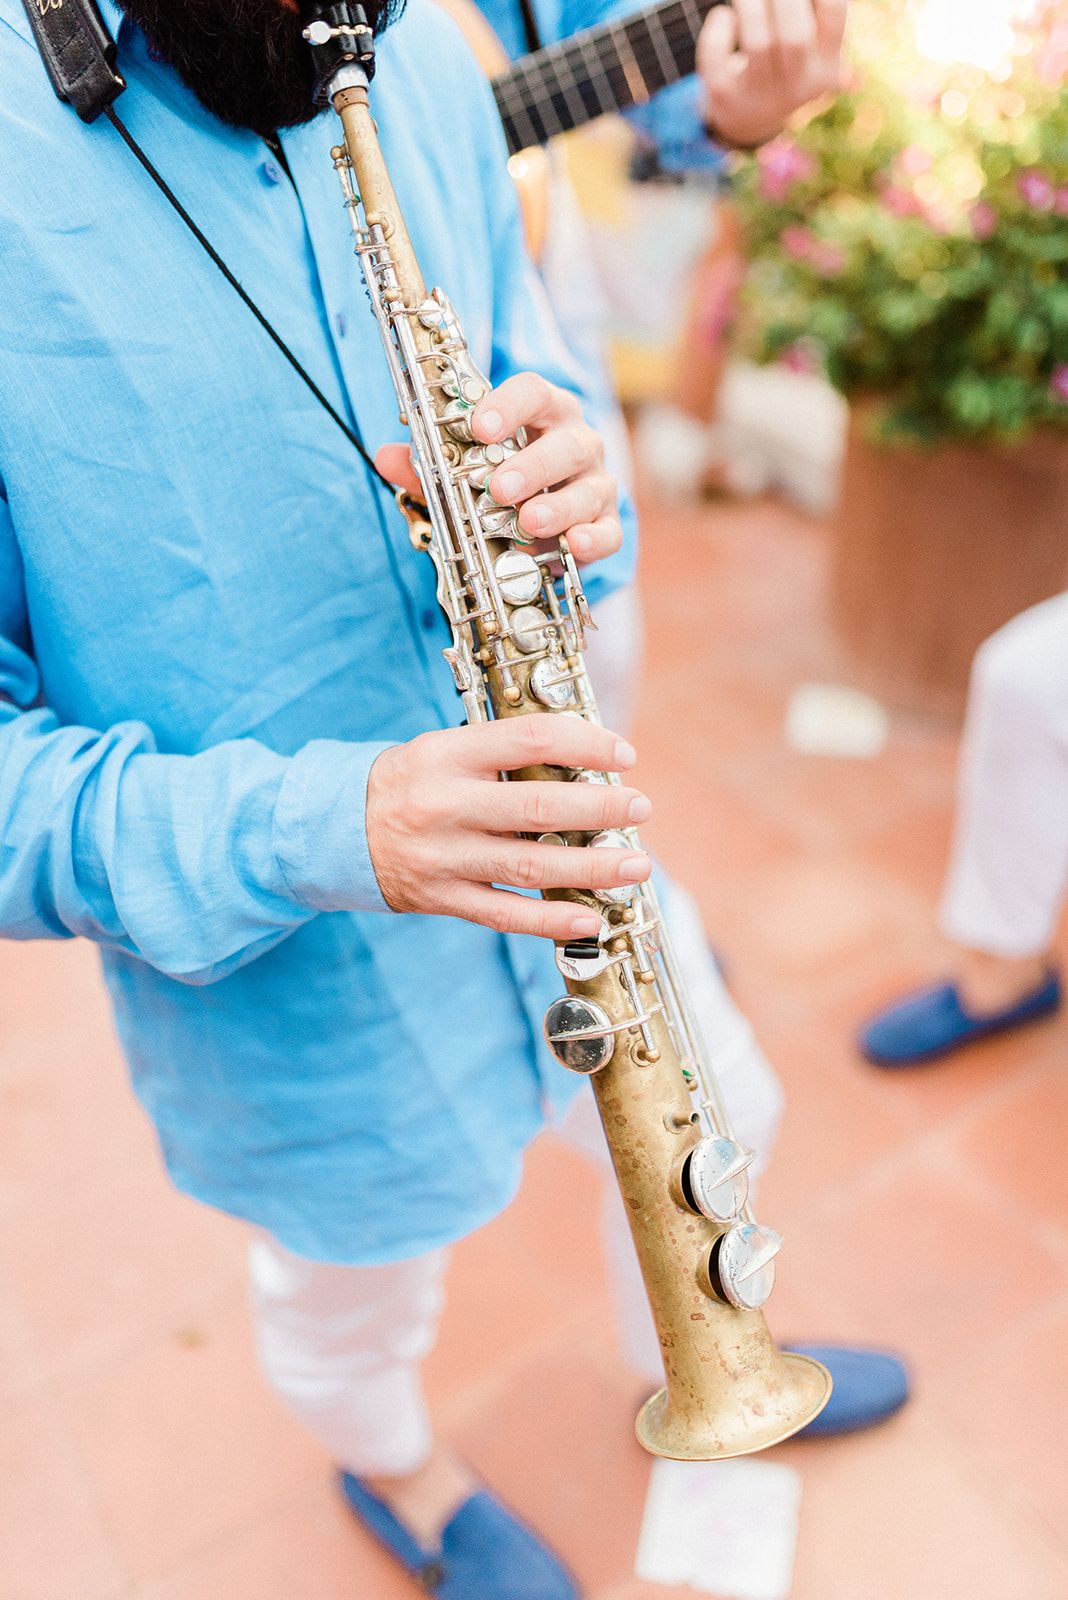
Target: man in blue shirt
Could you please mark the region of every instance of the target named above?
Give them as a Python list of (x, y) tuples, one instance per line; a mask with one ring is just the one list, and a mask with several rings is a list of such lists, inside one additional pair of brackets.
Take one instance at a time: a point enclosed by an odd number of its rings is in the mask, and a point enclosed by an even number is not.
[[(648, 860), (606, 850), (583, 860), (513, 840), (539, 804), (538, 830), (640, 821), (649, 804), (635, 789), (498, 784), (497, 771), (532, 759), (625, 771), (634, 754), (617, 736), (567, 717), (466, 729), (441, 650), (449, 642), (428, 561), (414, 559), (391, 503), (106, 122), (83, 126), (52, 97), (18, 0), (0, 0), (0, 931), (12, 938), (85, 936), (97, 941), (135, 1089), (155, 1123), (169, 1172), (179, 1188), (256, 1225), (264, 1359), (288, 1364), (327, 1418), (319, 1434), (384, 1492), (348, 1480), (353, 1503), (413, 1566), (442, 1540), (449, 1560), (438, 1593), (505, 1600), (517, 1575), (540, 1600), (574, 1592), (554, 1558), (441, 1456), (408, 1501), (403, 1484), (426, 1454), (411, 1307), (432, 1330), (442, 1248), (497, 1212), (515, 1192), (524, 1144), (576, 1087), (541, 1048), (541, 1018), (560, 981), (536, 934), (560, 938), (584, 932), (574, 908), (506, 894), (498, 885), (640, 881)], [(397, 438), (396, 408), (374, 322), (358, 290), (330, 160), (330, 120), (305, 121), (298, 18), (241, 0), (101, 0), (129, 85), (120, 105), (127, 126), (341, 416), (377, 451)], [(419, 257), (454, 299), (476, 357), (497, 385), (476, 419), (485, 439), (529, 423), (537, 440), (494, 485), (537, 537), (565, 531), (581, 560), (604, 557), (590, 581), (594, 599), (628, 577), (630, 560), (597, 436), (580, 420), (581, 382), (555, 332), (523, 249), (492, 99), (445, 18), (419, 2), (382, 38), (373, 105)], [(339, 1316), (350, 1332), (343, 1372), (331, 1342)], [(441, 106), (461, 104), (466, 113), (441, 140)]]

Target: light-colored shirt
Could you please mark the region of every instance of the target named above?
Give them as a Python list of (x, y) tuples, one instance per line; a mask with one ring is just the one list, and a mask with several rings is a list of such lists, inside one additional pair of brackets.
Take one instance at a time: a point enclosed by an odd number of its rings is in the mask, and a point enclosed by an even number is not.
[[(169, 1171), (181, 1189), (270, 1229), (294, 1252), (362, 1264), (405, 1257), (457, 1237), (497, 1211), (515, 1190), (524, 1144), (573, 1083), (540, 1045), (542, 1011), (561, 986), (549, 945), (450, 920), (389, 913), (377, 887), (362, 820), (368, 770), (386, 744), (461, 721), (429, 559), (411, 550), (401, 517), (104, 119), (86, 127), (53, 97), (18, 0), (0, 0), (0, 933), (18, 939), (83, 935), (98, 942), (135, 1088), (156, 1124)], [(361, 285), (329, 150), (338, 135), (332, 112), (281, 136), (293, 183), (263, 141), (214, 120), (107, 0), (102, 4), (129, 83), (116, 108), (223, 256), (336, 406), (357, 420), (371, 449), (403, 435), (377, 329)], [(381, 42), (372, 99), (385, 151), (424, 270), (454, 299), (476, 357), (496, 381), (527, 366), (579, 388), (524, 252), (493, 100), (450, 23), (428, 2), (416, 0)], [(628, 576), (631, 551), (602, 566), (601, 589)]]
[[(725, 154), (705, 133), (703, 108), (704, 96), (700, 81), (692, 74), (658, 92), (646, 105), (633, 108), (626, 115), (642, 141), (656, 148), (661, 167), (668, 172), (683, 174), (723, 174)], [(544, 45), (562, 40), (584, 29), (628, 17), (652, 4), (654, 0), (532, 0), (532, 10)], [(519, 0), (476, 0), (479, 7), (513, 58), (526, 53), (529, 47)]]

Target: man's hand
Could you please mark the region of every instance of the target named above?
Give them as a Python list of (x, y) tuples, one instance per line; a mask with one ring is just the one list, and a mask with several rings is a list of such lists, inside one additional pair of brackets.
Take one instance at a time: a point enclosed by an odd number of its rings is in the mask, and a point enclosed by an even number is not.
[(743, 148), (756, 147), (778, 134), (793, 111), (824, 94), (838, 92), (843, 82), (842, 50), (848, 0), (733, 0), (733, 4), (718, 6), (709, 13), (697, 42), (697, 69), (706, 90), (706, 120), (713, 137), (726, 144)]
[[(530, 372), (508, 378), (480, 401), (472, 416), (472, 432), (482, 443), (497, 443), (526, 427), (529, 441), (526, 447), (507, 459), (489, 480), (489, 491), (498, 504), (519, 506), (519, 527), (529, 539), (554, 541), (564, 534), (577, 561), (591, 562), (610, 555), (622, 542), (615, 481), (605, 469), (604, 448), (599, 435), (584, 422), (577, 397)], [(375, 463), (389, 480), (416, 495), (422, 492), (406, 445), (387, 445), (378, 452)]]
[(652, 811), (649, 800), (634, 788), (579, 781), (499, 781), (499, 772), (541, 765), (619, 772), (632, 766), (636, 752), (614, 734), (579, 717), (540, 714), (427, 733), (383, 752), (373, 764), (368, 782), (366, 825), (371, 857), (383, 896), (394, 910), (459, 917), (500, 931), (532, 933), (560, 940), (596, 936), (602, 923), (598, 913), (564, 901), (543, 901), (491, 886), (504, 884), (527, 889), (559, 887), (591, 888), (641, 882), (650, 875), (649, 857), (635, 850), (555, 846), (515, 836), (625, 828), (644, 821)]

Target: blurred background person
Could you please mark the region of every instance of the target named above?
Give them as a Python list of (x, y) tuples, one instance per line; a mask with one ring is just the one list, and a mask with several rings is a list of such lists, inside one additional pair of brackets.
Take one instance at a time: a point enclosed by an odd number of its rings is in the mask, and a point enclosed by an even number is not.
[(960, 766), (959, 799), (951, 861), (940, 916), (941, 929), (952, 944), (950, 979), (911, 995), (872, 1019), (861, 1034), (861, 1046), (868, 1059), (882, 1067), (908, 1066), (936, 1059), (992, 1034), (1051, 1016), (1062, 1004), (1061, 980), (1051, 949), (1068, 887), (1068, 592), (1029, 609), (989, 638), (979, 650), (973, 669)]

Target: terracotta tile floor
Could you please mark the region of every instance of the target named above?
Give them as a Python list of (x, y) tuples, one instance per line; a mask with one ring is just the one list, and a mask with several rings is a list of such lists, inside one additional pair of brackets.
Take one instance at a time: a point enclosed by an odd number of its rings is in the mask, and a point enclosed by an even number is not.
[[(788, 1085), (791, 1107), (761, 1207), (789, 1239), (772, 1321), (781, 1335), (887, 1340), (912, 1354), (918, 1393), (908, 1413), (868, 1437), (781, 1449), (804, 1481), (794, 1600), (1064, 1600), (1068, 1593), (1068, 1188), (1065, 1181), (1068, 1023), (1059, 1021), (940, 1069), (889, 1079), (861, 1066), (850, 1042), (858, 1018), (938, 963), (931, 913), (948, 835), (955, 739), (944, 726), (899, 718), (885, 754), (865, 764), (792, 755), (780, 735), (791, 686), (838, 670), (823, 619), (825, 549), (818, 529), (771, 505), (649, 518), (645, 558), (650, 647), (640, 727), (644, 779), (658, 807), (651, 833), (669, 862), (694, 888), (737, 991)], [(172, 1194), (159, 1174), (149, 1133), (126, 1090), (91, 950), (77, 945), (0, 946), (0, 1600), (413, 1600), (414, 1592), (348, 1522), (334, 1501), (326, 1461), (283, 1415), (254, 1370), (244, 1306), (241, 1227)], [(456, 1252), (449, 1316), (427, 1378), (444, 1427), (471, 1459), (560, 1544), (595, 1600), (650, 1600), (669, 1594), (631, 1576), (648, 1466), (629, 1433), (636, 1386), (613, 1356), (605, 1275), (596, 1248), (597, 1183), (576, 1156), (548, 1143), (533, 1152), (523, 1193), (511, 1211)]]

